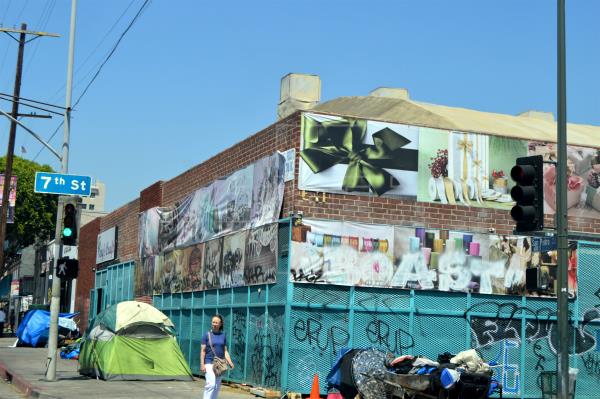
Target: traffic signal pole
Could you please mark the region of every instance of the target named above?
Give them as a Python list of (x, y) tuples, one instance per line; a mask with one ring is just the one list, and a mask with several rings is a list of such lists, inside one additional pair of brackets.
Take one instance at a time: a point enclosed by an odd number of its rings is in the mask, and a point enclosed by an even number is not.
[[(57, 253), (55, 254), (52, 285), (52, 295), (50, 309), (50, 325), (48, 343), (48, 354), (45, 379), (48, 381), (56, 381), (57, 344), (58, 338), (58, 318), (60, 307), (60, 300), (61, 282), (57, 275), (57, 264), (58, 260), (62, 255), (61, 228), (63, 216), (64, 201), (62, 196), (59, 197), (57, 215), (55, 234), (55, 248)], [(71, 106), (73, 66), (74, 56), (75, 32), (76, 8), (77, 0), (72, 0), (70, 23), (69, 47), (67, 72), (65, 117), (61, 163), (61, 173), (68, 174), (68, 159), (70, 136)]]
[(558, 363), (558, 383), (559, 399), (569, 399), (569, 346), (568, 301), (568, 238), (567, 177), (567, 155), (566, 106), (566, 57), (565, 34), (565, 0), (557, 0), (557, 23), (557, 129), (556, 202), (557, 206), (556, 211), (558, 269), (557, 273), (558, 293), (557, 323), (559, 340)]

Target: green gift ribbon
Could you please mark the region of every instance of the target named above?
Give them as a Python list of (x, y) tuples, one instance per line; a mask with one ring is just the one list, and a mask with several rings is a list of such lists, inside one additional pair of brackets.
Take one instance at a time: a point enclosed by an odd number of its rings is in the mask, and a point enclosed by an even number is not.
[(303, 127), (304, 148), (299, 154), (314, 173), (318, 173), (337, 164), (348, 164), (342, 187), (343, 191), (355, 191), (366, 192), (370, 189), (379, 195), (401, 184), (392, 175), (383, 168), (417, 171), (418, 165), (418, 150), (401, 148), (411, 142), (410, 140), (388, 128), (380, 130), (372, 135), (374, 145), (363, 143), (367, 129), (367, 121), (358, 119), (327, 121), (320, 122), (305, 116), (303, 120)]

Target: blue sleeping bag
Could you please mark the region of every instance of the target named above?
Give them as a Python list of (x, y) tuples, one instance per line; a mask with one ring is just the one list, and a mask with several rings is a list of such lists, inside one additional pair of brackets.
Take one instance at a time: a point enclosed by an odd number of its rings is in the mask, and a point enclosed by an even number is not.
[[(50, 317), (50, 312), (36, 309), (37, 310), (28, 311), (17, 329), (17, 336), (21, 345), (37, 347), (46, 345), (49, 333)], [(61, 319), (71, 319), (80, 313), (59, 313), (59, 324), (73, 324), (71, 323), (60, 323)]]

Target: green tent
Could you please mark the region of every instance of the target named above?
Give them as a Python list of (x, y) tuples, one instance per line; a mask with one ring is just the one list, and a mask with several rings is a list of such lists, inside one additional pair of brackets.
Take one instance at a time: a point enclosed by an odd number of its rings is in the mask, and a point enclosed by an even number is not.
[(108, 380), (192, 380), (192, 373), (177, 343), (174, 333), (174, 325), (163, 313), (150, 305), (135, 301), (126, 301), (112, 306), (97, 315), (88, 328), (82, 344), (79, 359), (79, 373)]

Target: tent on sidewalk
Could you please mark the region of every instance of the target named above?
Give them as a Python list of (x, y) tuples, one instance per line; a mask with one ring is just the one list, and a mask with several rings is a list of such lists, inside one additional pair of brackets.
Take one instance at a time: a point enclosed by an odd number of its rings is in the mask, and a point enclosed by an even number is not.
[(174, 326), (170, 319), (151, 305), (135, 301), (125, 301), (108, 308), (96, 316), (90, 324), (82, 343), (79, 358), (79, 373), (108, 380), (193, 380), (192, 374), (175, 338)]
[[(50, 318), (50, 312), (43, 310), (36, 309), (28, 311), (17, 329), (18, 346), (25, 346), (42, 347), (47, 344), (49, 334)], [(59, 313), (58, 325), (59, 331), (59, 335), (63, 335), (72, 334), (78, 331), (77, 325), (72, 319), (80, 313)]]

